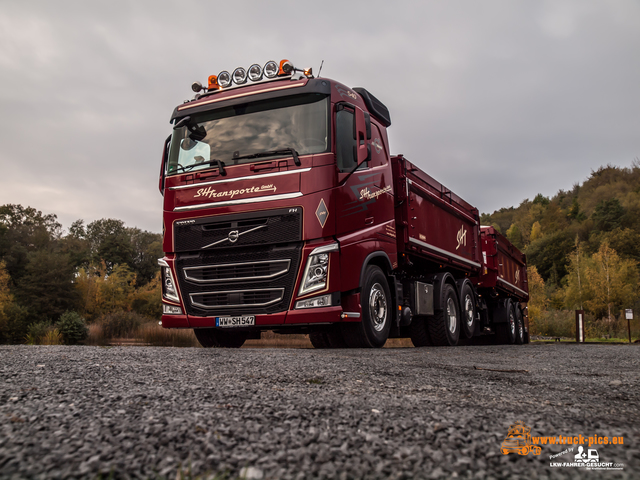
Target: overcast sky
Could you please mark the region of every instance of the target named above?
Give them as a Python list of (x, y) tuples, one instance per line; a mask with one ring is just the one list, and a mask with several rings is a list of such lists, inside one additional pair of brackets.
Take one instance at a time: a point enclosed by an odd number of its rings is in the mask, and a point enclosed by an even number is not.
[(485, 213), (515, 205), (540, 193), (549, 196), (587, 178), (592, 170), (608, 163), (627, 167), (640, 153), (640, 2), (617, 0), (482, 1), (474, 0), (420, 1), (232, 1), (14, 1), (0, 0), (0, 204), (17, 203), (55, 214), (66, 228), (76, 219), (117, 218), (148, 231), (161, 232), (161, 198), (157, 186), (162, 144), (170, 132), (169, 117), (175, 106), (193, 95), (190, 85), (220, 71), (288, 57), (297, 66), (318, 68), (324, 59), (321, 76), (336, 79), (352, 87), (365, 87), (388, 106), (393, 123), (389, 130), (392, 153), (401, 153)]

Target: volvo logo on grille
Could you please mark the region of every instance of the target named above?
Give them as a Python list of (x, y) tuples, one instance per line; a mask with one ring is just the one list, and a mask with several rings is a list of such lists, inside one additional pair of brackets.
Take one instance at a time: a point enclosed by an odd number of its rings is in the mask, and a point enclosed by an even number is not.
[(241, 236), (260, 229), (268, 227), (265, 225), (260, 225), (251, 229), (240, 232), (238, 230), (234, 230), (230, 231), (226, 237), (216, 241), (201, 248), (201, 249), (205, 249), (222, 243), (228, 241), (231, 243), (236, 243), (240, 236)]

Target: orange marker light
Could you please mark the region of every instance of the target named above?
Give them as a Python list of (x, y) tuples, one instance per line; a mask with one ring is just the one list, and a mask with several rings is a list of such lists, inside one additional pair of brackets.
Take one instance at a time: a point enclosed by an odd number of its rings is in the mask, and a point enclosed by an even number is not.
[(208, 78), (208, 89), (211, 90), (216, 89), (220, 89), (220, 87), (217, 80), (217, 76), (215, 75), (210, 75)]
[(294, 69), (293, 65), (289, 60), (285, 59), (284, 59), (280, 61), (279, 68), (279, 75), (288, 75), (292, 73)]

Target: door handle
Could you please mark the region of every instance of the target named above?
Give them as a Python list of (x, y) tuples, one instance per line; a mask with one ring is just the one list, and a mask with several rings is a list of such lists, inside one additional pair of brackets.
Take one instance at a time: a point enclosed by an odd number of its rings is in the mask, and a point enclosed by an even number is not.
[(365, 225), (370, 225), (374, 223), (374, 217), (367, 217), (369, 218), (365, 218)]

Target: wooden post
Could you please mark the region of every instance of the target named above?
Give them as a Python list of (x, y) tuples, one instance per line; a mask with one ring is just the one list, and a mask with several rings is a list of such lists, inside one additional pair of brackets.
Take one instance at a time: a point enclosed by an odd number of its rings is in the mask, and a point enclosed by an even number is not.
[(625, 314), (628, 324), (628, 335), (629, 343), (631, 343), (631, 339), (630, 324), (631, 319), (633, 319), (633, 310), (631, 309), (627, 309), (625, 310)]

